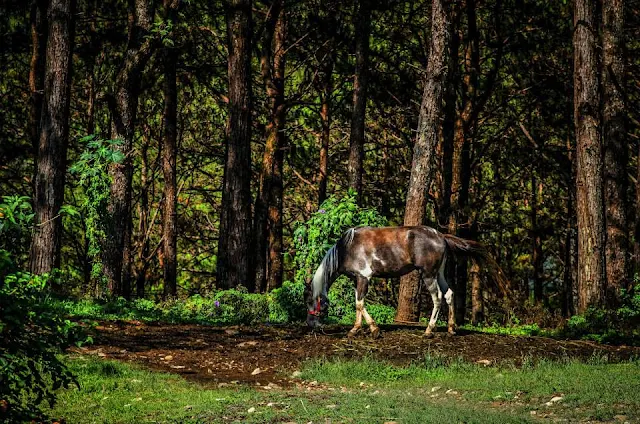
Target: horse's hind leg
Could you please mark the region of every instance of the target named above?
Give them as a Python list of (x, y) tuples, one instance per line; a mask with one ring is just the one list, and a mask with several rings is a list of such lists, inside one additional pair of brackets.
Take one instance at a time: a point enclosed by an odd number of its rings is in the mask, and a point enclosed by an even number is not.
[(431, 295), (433, 303), (433, 308), (431, 316), (429, 323), (425, 332), (425, 337), (431, 337), (433, 336), (432, 332), (436, 325), (438, 315), (441, 307), (442, 299), (442, 293), (439, 289), (438, 285), (435, 278), (424, 279), (425, 284)]
[(444, 277), (444, 264), (440, 269), (437, 279), (438, 283), (439, 291), (444, 294), (445, 301), (447, 302), (448, 308), (448, 333), (451, 335), (455, 335), (455, 309), (453, 292), (447, 283)]

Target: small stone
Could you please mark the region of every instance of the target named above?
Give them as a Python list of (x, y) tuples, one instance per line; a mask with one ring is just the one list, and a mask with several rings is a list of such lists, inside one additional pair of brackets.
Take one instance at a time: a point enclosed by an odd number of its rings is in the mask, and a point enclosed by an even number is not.
[(537, 413), (537, 411), (533, 410), (531, 411), (530, 412), (531, 415), (536, 415)]
[(163, 358), (165, 361), (169, 361), (173, 360), (173, 356), (172, 355), (168, 355)]
[(302, 372), (297, 370), (292, 373), (291, 378), (299, 378), (302, 374)]
[(334, 409), (338, 406), (335, 404), (329, 404), (331, 405), (327, 405), (326, 408), (330, 409)]
[(318, 384), (319, 383), (315, 380), (311, 382), (310, 381), (309, 386), (317, 386)]
[(554, 404), (559, 402), (563, 400), (563, 396), (554, 396), (550, 401), (546, 403), (547, 406), (551, 406)]
[(175, 369), (182, 369), (186, 368), (186, 366), (176, 365), (171, 365), (170, 368)]
[(254, 346), (258, 344), (258, 342), (256, 341), (247, 341), (245, 342), (239, 343), (237, 346), (242, 348), (250, 346)]
[(439, 386), (434, 386), (436, 387), (432, 387), (431, 392), (435, 392), (441, 389), (441, 387)]
[(264, 372), (259, 368), (257, 368), (252, 371), (251, 375), (257, 375), (261, 373), (262, 372)]
[(249, 408), (247, 412), (250, 413), (254, 413), (256, 410), (256, 408), (254, 407), (250, 407), (252, 408)]
[(219, 388), (222, 388), (227, 387), (230, 385), (227, 383), (220, 383), (216, 386)]
[(478, 364), (480, 364), (486, 366), (492, 365), (490, 364), (493, 362), (487, 359), (482, 359), (475, 362)]
[(458, 393), (458, 392), (452, 389), (447, 390), (445, 393), (448, 394), (457, 395)]
[(142, 401), (142, 397), (137, 397), (139, 398), (132, 399), (135, 401)]
[(366, 405), (365, 408), (366, 409), (370, 409), (370, 405)]
[(366, 386), (365, 385), (365, 383), (364, 382), (360, 382), (359, 386), (362, 387)]
[(193, 406), (191, 405), (187, 405), (183, 408), (186, 410), (190, 410), (193, 409)]

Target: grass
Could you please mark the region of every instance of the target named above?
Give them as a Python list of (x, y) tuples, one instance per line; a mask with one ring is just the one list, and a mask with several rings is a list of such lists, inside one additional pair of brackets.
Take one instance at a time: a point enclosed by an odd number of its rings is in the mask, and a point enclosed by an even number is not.
[[(220, 389), (203, 387), (174, 375), (148, 371), (132, 365), (86, 357), (68, 358), (67, 362), (78, 376), (81, 389), (62, 390), (57, 405), (50, 412), (51, 416), (75, 423), (141, 423), (152, 422), (173, 423), (323, 421), (327, 418), (335, 422), (374, 422), (395, 421), (401, 423), (446, 422), (502, 423), (509, 422), (529, 422), (535, 417), (549, 418), (610, 420), (617, 415), (624, 415), (631, 422), (640, 419), (640, 362), (610, 364), (598, 357), (591, 364), (571, 361), (528, 363), (520, 369), (508, 366), (500, 368), (478, 366), (458, 360), (448, 361), (440, 357), (428, 355), (423, 363), (401, 368), (369, 359), (353, 362), (333, 360), (308, 362), (302, 369), (302, 377), (307, 383), (316, 380), (318, 385), (307, 384), (308, 389), (264, 390), (246, 386)], [(553, 396), (563, 396), (562, 401), (546, 406)]]

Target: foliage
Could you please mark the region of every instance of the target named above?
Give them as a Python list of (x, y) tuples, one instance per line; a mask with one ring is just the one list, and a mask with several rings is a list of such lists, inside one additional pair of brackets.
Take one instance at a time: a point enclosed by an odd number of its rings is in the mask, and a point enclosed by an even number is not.
[[(2, 203), (0, 203), (0, 250), (4, 251), (17, 260), (18, 265), (26, 262), (28, 247), (30, 243), (30, 230), (34, 217), (34, 213), (32, 212), (31, 199), (26, 196), (12, 195), (14, 196), (2, 196)], [(1, 269), (7, 269), (2, 267)]]
[(157, 303), (148, 299), (127, 300), (121, 297), (104, 301), (87, 299), (77, 300), (55, 300), (59, 313), (79, 318), (119, 320), (159, 321), (173, 323), (196, 323), (214, 325), (229, 325), (265, 323), (291, 323), (304, 321), (305, 313), (302, 297), (303, 287), (298, 284), (287, 282), (281, 287), (266, 295), (248, 293), (243, 288), (218, 291), (206, 296), (195, 295), (185, 299), (175, 299)]
[(294, 283), (286, 280), (282, 286), (271, 291), (267, 296), (269, 296), (269, 321), (275, 323), (302, 322), (306, 317), (306, 309), (304, 306), (304, 285), (300, 283)]
[(0, 421), (16, 422), (40, 417), (40, 408), (43, 401), (53, 405), (56, 395), (54, 391), (61, 387), (67, 387), (75, 381), (71, 373), (57, 356), (61, 351), (73, 344), (79, 344), (91, 340), (84, 336), (78, 325), (63, 318), (47, 300), (47, 291), (48, 275), (34, 275), (24, 272), (17, 272), (5, 276), (0, 281), (0, 402), (5, 402), (6, 411), (0, 410)]
[(637, 285), (635, 290), (629, 291), (622, 290), (620, 306), (614, 309), (589, 308), (584, 315), (575, 315), (568, 320), (563, 328), (557, 332), (561, 335), (567, 337), (588, 339), (603, 343), (627, 343), (640, 346), (640, 291)]
[(109, 174), (109, 167), (115, 163), (120, 163), (124, 162), (124, 156), (117, 148), (124, 143), (120, 140), (106, 140), (100, 139), (93, 135), (89, 135), (79, 140), (84, 144), (84, 151), (69, 169), (70, 173), (78, 176), (78, 184), (84, 191), (77, 209), (67, 204), (63, 209), (69, 217), (82, 219), (84, 226), (84, 231), (88, 244), (88, 250), (87, 254), (92, 261), (92, 278), (98, 278), (102, 273), (102, 264), (100, 259), (101, 247), (109, 233), (108, 229), (111, 224), (108, 208), (109, 204), (111, 184), (112, 180)]
[(306, 222), (297, 224), (294, 233), (295, 263), (296, 267), (295, 282), (300, 283), (306, 283), (328, 250), (342, 235), (349, 228), (359, 226), (384, 226), (388, 222), (375, 209), (359, 207), (356, 201), (356, 195), (352, 190), (341, 199), (332, 196), (324, 201), (317, 212), (313, 213)]

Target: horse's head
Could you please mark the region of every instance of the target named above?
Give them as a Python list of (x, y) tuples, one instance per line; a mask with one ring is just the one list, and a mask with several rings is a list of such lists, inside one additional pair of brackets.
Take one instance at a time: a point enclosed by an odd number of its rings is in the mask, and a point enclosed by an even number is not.
[(304, 296), (307, 309), (307, 323), (309, 327), (314, 328), (319, 327), (328, 314), (329, 302), (325, 295), (321, 294), (314, 298), (313, 293), (312, 285), (308, 283), (305, 286)]

